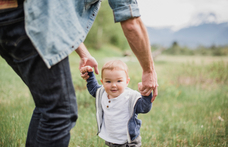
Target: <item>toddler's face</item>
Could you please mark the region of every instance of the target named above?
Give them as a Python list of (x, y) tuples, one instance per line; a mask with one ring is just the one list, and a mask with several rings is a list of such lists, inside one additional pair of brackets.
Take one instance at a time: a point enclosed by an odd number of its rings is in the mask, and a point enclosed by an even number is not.
[(103, 72), (103, 79), (101, 81), (108, 95), (108, 98), (111, 99), (117, 97), (124, 92), (125, 86), (126, 88), (130, 80), (130, 78), (127, 78), (126, 75), (125, 71), (121, 70), (111, 70), (105, 69)]

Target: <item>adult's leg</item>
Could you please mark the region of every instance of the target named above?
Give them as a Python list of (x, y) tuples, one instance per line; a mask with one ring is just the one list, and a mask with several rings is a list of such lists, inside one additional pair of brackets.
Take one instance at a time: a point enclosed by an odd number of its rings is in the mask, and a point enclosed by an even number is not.
[(36, 106), (33, 113), (28, 132), (26, 146), (39, 147), (51, 146), (56, 147), (63, 147), (68, 146), (70, 135), (70, 130), (75, 124), (77, 117), (77, 108), (75, 92), (72, 82), (68, 58), (66, 58), (54, 66), (50, 69), (48, 69), (35, 49), (25, 32), (24, 27), (24, 21), (23, 8), (21, 5), (19, 8), (5, 11), (0, 11), (0, 54), (21, 78), (28, 87), (33, 97)]
[(27, 75), (25, 80), (31, 92), (35, 102), (36, 106), (30, 124), (27, 140), (27, 146), (35, 146), (34, 141), (41, 146), (51, 146), (55, 147), (57, 146), (61, 147), (68, 146), (69, 141), (70, 137), (70, 130), (74, 125), (77, 118), (77, 109), (75, 93), (71, 77), (69, 66), (68, 57), (50, 69), (47, 69), (46, 66), (39, 56), (37, 56), (37, 59), (32, 62), (32, 65), (28, 65), (32, 68), (28, 72), (22, 75)]

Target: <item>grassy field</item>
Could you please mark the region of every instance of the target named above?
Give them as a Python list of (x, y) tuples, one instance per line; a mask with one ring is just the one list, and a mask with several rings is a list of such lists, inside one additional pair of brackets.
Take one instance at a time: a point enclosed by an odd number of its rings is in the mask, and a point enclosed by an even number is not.
[[(160, 55), (155, 60), (155, 64), (158, 76), (159, 88), (159, 94), (156, 99), (150, 112), (139, 116), (143, 123), (141, 128), (141, 132), (143, 147), (150, 147), (154, 146), (161, 147), (166, 146), (173, 147), (180, 146), (185, 147), (192, 146), (228, 146), (228, 57), (172, 56), (166, 56)], [(19, 78), (5, 62), (1, 57), (0, 60), (0, 147), (16, 147), (25, 146), (26, 135), (31, 115), (34, 108), (34, 104), (28, 89)], [(76, 53), (72, 53), (70, 59), (73, 81), (76, 91), (79, 113), (79, 118), (75, 126), (71, 132), (71, 136), (70, 147), (100, 147), (105, 146), (103, 140), (96, 135), (95, 102), (88, 93), (86, 89), (86, 83), (80, 78), (80, 74), (78, 70), (79, 59)], [(133, 89), (137, 89), (137, 83), (141, 81), (141, 69), (139, 64), (134, 57), (121, 57), (121, 53), (117, 51), (103, 51), (101, 54), (96, 51), (90, 51), (96, 58), (99, 63), (99, 69), (103, 65), (105, 61), (118, 58), (126, 62), (129, 67), (129, 74), (131, 79), (129, 87)], [(96, 79), (101, 79), (99, 74)]]

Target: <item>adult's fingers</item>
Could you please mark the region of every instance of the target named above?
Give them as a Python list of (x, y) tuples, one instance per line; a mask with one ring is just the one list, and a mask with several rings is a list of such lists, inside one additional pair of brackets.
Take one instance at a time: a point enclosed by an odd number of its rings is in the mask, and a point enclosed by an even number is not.
[(153, 96), (151, 102), (153, 102), (158, 94), (158, 87), (155, 87), (153, 90)]
[(98, 66), (96, 66), (98, 65), (94, 66), (94, 70), (96, 74), (99, 74)]
[(151, 88), (143, 88), (145, 89), (142, 88), (140, 92), (141, 92), (141, 95), (145, 96), (149, 96), (151, 92), (153, 89)]

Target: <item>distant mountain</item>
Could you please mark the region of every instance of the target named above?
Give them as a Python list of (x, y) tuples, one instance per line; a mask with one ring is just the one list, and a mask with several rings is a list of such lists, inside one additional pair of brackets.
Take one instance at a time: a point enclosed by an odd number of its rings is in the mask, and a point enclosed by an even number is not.
[(168, 47), (175, 41), (180, 45), (183, 46), (187, 46), (193, 48), (194, 48), (200, 45), (206, 46), (217, 45), (228, 45), (228, 23), (214, 24), (216, 23), (204, 23), (206, 24), (201, 24), (197, 26), (193, 26), (186, 28), (184, 28), (175, 32), (168, 28), (160, 29), (153, 28), (151, 27), (147, 27), (148, 33), (149, 33), (150, 41), (151, 44), (159, 44), (163, 46)]

